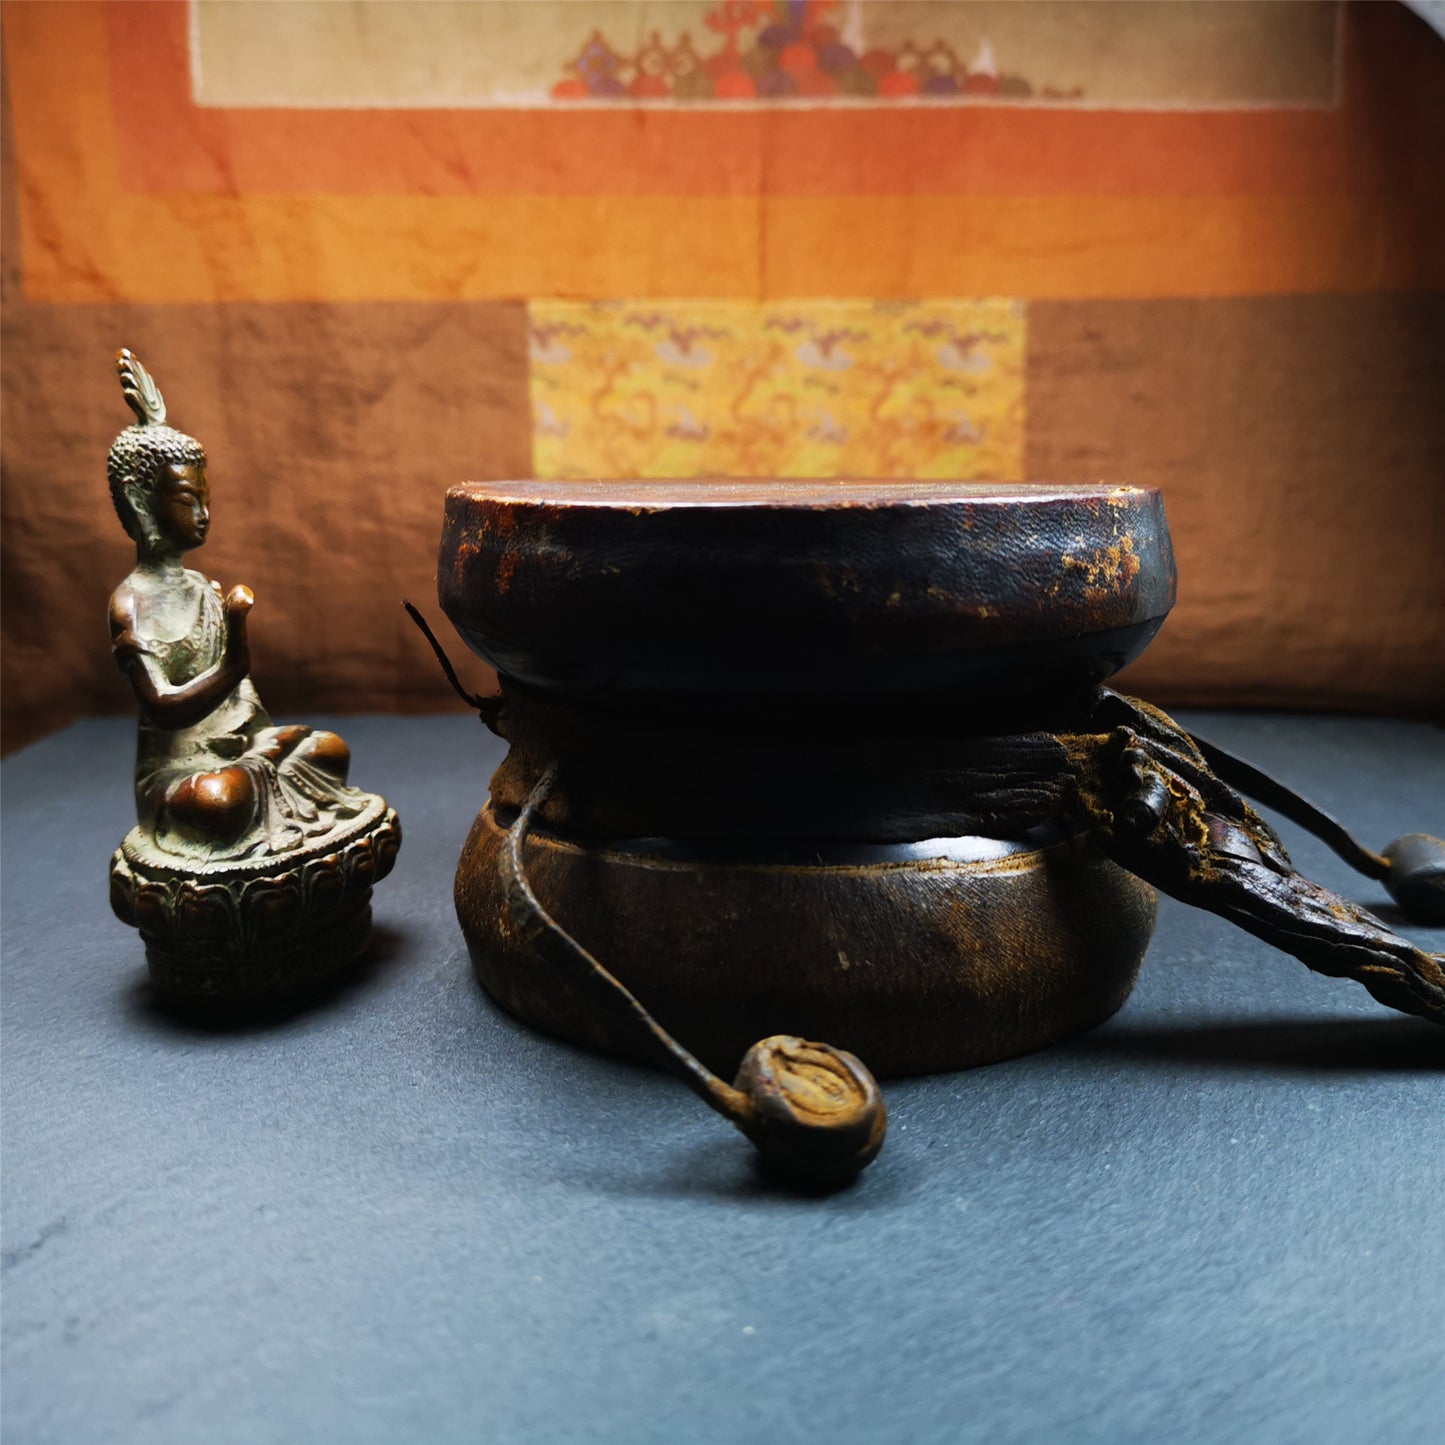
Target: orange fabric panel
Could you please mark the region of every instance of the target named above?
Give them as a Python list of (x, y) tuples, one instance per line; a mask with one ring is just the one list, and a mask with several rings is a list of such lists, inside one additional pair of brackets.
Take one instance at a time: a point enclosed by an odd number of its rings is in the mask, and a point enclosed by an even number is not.
[(914, 299), (950, 307), (1014, 297), (1028, 308), (1020, 437), (1025, 475), (1163, 484), (1181, 559), (1181, 604), (1132, 684), (1164, 701), (1326, 704), (1437, 711), (1445, 707), (1440, 478), (1445, 474), (1440, 299), (1399, 293), (1445, 288), (1445, 46), (1397, 4), (1352, 7), (1342, 109), (1183, 114), (987, 109), (662, 113), (217, 111), (189, 104), (183, 6), (5, 3), (2, 18), (17, 160), (4, 166), (4, 686), (5, 743), (12, 746), (82, 711), (130, 706), (105, 644), (103, 599), (129, 562), (104, 486), (104, 448), (124, 420), (109, 357), (129, 343), (155, 368), (179, 422), (200, 434), (215, 459), (217, 526), (201, 565), (257, 585), (257, 668), (264, 693), (282, 715), (323, 707), (447, 707), (449, 698), (396, 601), (428, 596), (445, 483), (533, 470), (525, 301), (746, 301), (804, 298)]
[[(118, 105), (123, 134), (139, 134), (181, 181), (198, 146), (230, 180), (207, 193), (134, 194), (125, 190), (110, 99), (111, 64), (105, 6), (7, 5), (7, 52), (15, 103), (27, 291), (37, 298), (64, 301), (324, 300), (555, 297), (1020, 296), (1024, 297), (1218, 295), (1409, 289), (1445, 284), (1445, 254), (1437, 240), (1445, 214), (1437, 173), (1419, 170), (1418, 146), (1438, 143), (1445, 126), (1428, 127), (1422, 140), (1392, 123), (1389, 105), (1348, 123), (1369, 156), (1400, 150), (1396, 165), (1367, 173), (1395, 188), (1376, 196), (1321, 188), (1154, 195), (1072, 191), (1049, 194), (757, 194), (722, 186), (716, 195), (604, 194), (246, 194), (226, 152), (205, 129), (189, 135), (143, 107), (148, 90)], [(365, 125), (471, 124), (479, 113), (366, 115), (349, 112), (322, 118), (359, 127), (349, 142), (355, 166), (369, 160)], [(1252, 112), (1242, 116), (1109, 116), (1107, 123), (1231, 122), (1345, 124), (1336, 117)], [(1004, 111), (926, 112), (949, 123), (1002, 125)], [(1088, 126), (1105, 119), (1080, 112), (1034, 116), (1013, 110), (1007, 119)], [(543, 117), (582, 136), (622, 117)], [(851, 113), (789, 115), (800, 124), (860, 123)], [(751, 120), (711, 115), (656, 118), (684, 123)], [(299, 125), (313, 113), (258, 113)], [(1304, 175), (1310, 145), (1292, 151)], [(67, 85), (53, 82), (62, 52)], [(207, 124), (222, 112), (195, 112)], [(710, 149), (695, 160), (705, 173)]]
[(32, 194), (24, 215), (26, 292), (53, 301), (441, 300), (548, 297), (738, 297), (867, 296), (875, 299), (986, 296), (1125, 298), (1427, 289), (1445, 284), (1445, 252), (1438, 240), (1445, 214), (1400, 213), (1338, 197), (1139, 198), (915, 198), (893, 225), (880, 220), (878, 202), (865, 198), (698, 199), (590, 197), (438, 198), (112, 197), (100, 213), (62, 193)]

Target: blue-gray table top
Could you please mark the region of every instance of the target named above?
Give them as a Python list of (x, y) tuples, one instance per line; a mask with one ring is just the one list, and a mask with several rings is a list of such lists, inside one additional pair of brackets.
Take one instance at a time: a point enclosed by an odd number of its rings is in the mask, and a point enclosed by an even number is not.
[[(1437, 1029), (1387, 1013), (1355, 985), (1324, 980), (1217, 919), (1167, 902), (1135, 996), (1108, 1026), (1049, 1052), (971, 1073), (888, 1083), (889, 1143), (855, 1189), (819, 1201), (776, 1192), (755, 1174), (747, 1145), (671, 1079), (558, 1045), (501, 1015), (473, 982), (451, 908), (451, 871), (501, 746), (466, 717), (324, 719), (353, 743), (355, 780), (398, 806), (406, 837), (395, 873), (376, 891), (377, 956), (361, 977), (310, 1011), (261, 1027), (218, 1030), (175, 1022), (148, 998), (140, 939), (108, 912), (105, 864), (131, 821), (131, 723), (86, 721), (13, 757), (3, 767), (3, 972), (0, 976), (0, 1098), (3, 1102), (3, 1426), (7, 1442), (489, 1441), (722, 1442), (759, 1430), (771, 1441), (1437, 1442), (1445, 1429), (1445, 1052)], [(1186, 714), (1187, 723), (1287, 779), (1378, 847), (1403, 831), (1445, 831), (1445, 747), (1438, 729), (1388, 720)], [(1377, 889), (1287, 824), (1280, 828), (1300, 866), (1436, 949), (1445, 933), (1405, 927)]]

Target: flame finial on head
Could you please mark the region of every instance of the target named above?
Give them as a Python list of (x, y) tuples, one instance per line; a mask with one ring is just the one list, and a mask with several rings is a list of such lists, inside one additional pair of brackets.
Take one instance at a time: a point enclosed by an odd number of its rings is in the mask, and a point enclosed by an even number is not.
[(117, 370), (125, 398), (141, 425), (164, 425), (168, 416), (164, 399), (152, 376), (136, 356), (127, 348), (121, 348), (116, 357)]

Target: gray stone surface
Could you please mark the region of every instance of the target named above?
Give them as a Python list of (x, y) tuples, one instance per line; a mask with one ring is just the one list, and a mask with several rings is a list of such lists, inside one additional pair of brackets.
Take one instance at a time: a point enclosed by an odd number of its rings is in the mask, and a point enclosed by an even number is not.
[[(774, 1192), (753, 1174), (748, 1147), (671, 1080), (553, 1044), (496, 1012), (473, 983), (450, 908), (450, 873), (498, 748), (470, 718), (336, 720), (355, 748), (355, 778), (397, 805), (407, 834), (396, 872), (377, 892), (380, 947), (370, 972), (308, 1014), (225, 1032), (174, 1023), (148, 999), (139, 939), (107, 912), (105, 863), (130, 821), (130, 724), (87, 721), (14, 757), (3, 766), (3, 1423), (6, 1442), (732, 1441), (754, 1431), (771, 1441), (1437, 1442), (1445, 1415), (1445, 1162), (1440, 1034), (1380, 1009), (1356, 986), (1323, 980), (1215, 919), (1166, 903), (1138, 991), (1112, 1024), (1065, 1047), (984, 1071), (891, 1084), (888, 1148), (854, 1191), (819, 1201)], [(1406, 830), (1445, 830), (1445, 750), (1438, 730), (1391, 721), (1192, 715), (1201, 731), (1291, 780), (1377, 845)], [(1298, 863), (1372, 905), (1385, 896), (1287, 826)]]

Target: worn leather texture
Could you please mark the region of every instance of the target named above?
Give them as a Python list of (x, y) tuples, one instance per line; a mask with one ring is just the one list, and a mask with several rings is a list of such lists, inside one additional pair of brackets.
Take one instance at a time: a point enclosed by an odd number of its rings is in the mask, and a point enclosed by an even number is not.
[(536, 686), (582, 691), (862, 696), (967, 686), (979, 691), (1095, 684), (1140, 653), (1175, 602), (1176, 574), (1162, 498), (1150, 490), (847, 480), (764, 484), (706, 479), (694, 482), (473, 484), (449, 491), (438, 568), (439, 601), (471, 646), (505, 674)]

